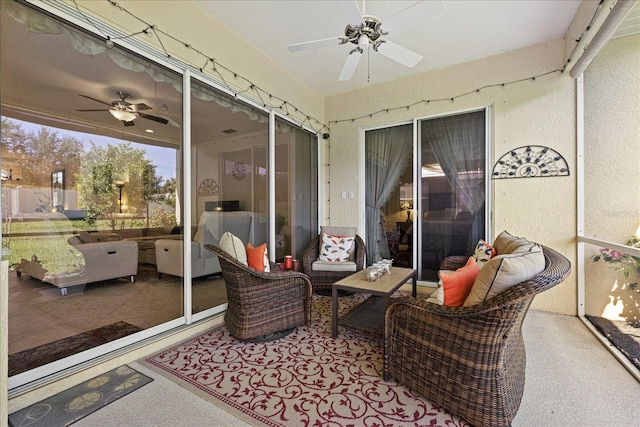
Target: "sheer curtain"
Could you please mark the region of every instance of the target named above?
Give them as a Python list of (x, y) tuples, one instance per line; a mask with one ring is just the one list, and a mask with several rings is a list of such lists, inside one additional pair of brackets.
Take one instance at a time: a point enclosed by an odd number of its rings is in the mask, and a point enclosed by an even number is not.
[(366, 163), (366, 252), (368, 264), (389, 257), (389, 251), (384, 227), (382, 209), (399, 183), (400, 178), (412, 153), (412, 124), (399, 126), (366, 132), (365, 139)]
[(457, 205), (473, 217), (469, 239), (471, 243), (483, 237), (484, 232), (483, 215), (485, 196), (484, 182), (485, 176), (485, 110), (425, 121), (422, 125), (422, 132), (423, 142), (430, 145), (456, 197)]

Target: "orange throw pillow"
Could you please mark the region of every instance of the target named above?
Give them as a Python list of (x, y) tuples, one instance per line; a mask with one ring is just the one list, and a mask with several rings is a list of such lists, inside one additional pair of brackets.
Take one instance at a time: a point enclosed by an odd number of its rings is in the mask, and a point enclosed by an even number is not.
[(469, 294), (474, 283), (478, 275), (479, 269), (476, 260), (471, 256), (464, 266), (451, 273), (441, 273), (440, 278), (442, 282), (444, 294), (444, 306), (457, 307), (461, 307)]
[(257, 247), (253, 247), (249, 242), (246, 247), (247, 259), (248, 266), (256, 270), (261, 271), (265, 271), (266, 246), (266, 242), (262, 244)]

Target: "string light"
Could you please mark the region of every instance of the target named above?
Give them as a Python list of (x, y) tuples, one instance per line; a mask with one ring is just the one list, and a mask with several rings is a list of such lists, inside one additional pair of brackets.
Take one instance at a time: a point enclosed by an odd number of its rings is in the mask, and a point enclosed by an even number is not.
[[(224, 78), (218, 69), (218, 67), (231, 75), (236, 79), (244, 80), (248, 85), (248, 89), (239, 93), (244, 93), (250, 91), (254, 92), (265, 108), (277, 109), (284, 112), (287, 116), (291, 116), (288, 106), (294, 108), (296, 113), (303, 114), (304, 120), (300, 121), (300, 126), (307, 122), (315, 132), (319, 133), (330, 128), (316, 119), (306, 115), (299, 109), (292, 104), (262, 89), (246, 78), (232, 71), (188, 43), (184, 42), (161, 30), (157, 25), (148, 23), (121, 6), (115, 0), (106, 0), (112, 5), (127, 14), (145, 24), (146, 28), (139, 32), (130, 34), (119, 39), (123, 39), (144, 33), (148, 34), (150, 29), (153, 32), (167, 58), (171, 58), (162, 41), (160, 34), (181, 44), (186, 48), (204, 57), (206, 61), (203, 67), (193, 66), (202, 72), (206, 71), (206, 65), (210, 62), (212, 66), (212, 70), (222, 81), (228, 90), (237, 97), (238, 93)], [(388, 108), (360, 116), (341, 120), (332, 121), (328, 123), (352, 122), (379, 114), (402, 109), (410, 110), (410, 107), (423, 103), (430, 104), (431, 102), (448, 101), (453, 102), (457, 99), (473, 93), (478, 93), (482, 90), (494, 87), (503, 87), (529, 80), (535, 82), (537, 78), (558, 72), (565, 73), (567, 66), (571, 63), (573, 55), (580, 42), (590, 30), (604, 2), (601, 0), (591, 20), (579, 38), (574, 40), (576, 44), (561, 69), (551, 71), (535, 76), (510, 82), (486, 85), (469, 92), (450, 97), (438, 99), (425, 99), (402, 107)], [(75, 0), (73, 0), (75, 7), (82, 16), (105, 37), (107, 45), (111, 47), (114, 39), (107, 35), (84, 13), (80, 10)], [(260, 93), (261, 92), (268, 96), (269, 100), (274, 100), (281, 105), (266, 103)], [(312, 120), (321, 127), (317, 129), (311, 124)]]
[[(191, 44), (180, 40), (162, 30), (156, 24), (150, 24), (123, 7), (114, 0), (106, 0), (113, 6), (146, 25), (144, 30), (121, 37), (110, 37), (98, 26), (80, 9), (75, 0), (73, 0), (76, 9), (83, 16), (86, 21), (105, 37), (105, 42), (109, 47), (113, 46), (115, 40), (129, 38), (143, 33), (148, 35), (151, 30), (167, 58), (173, 58), (171, 54), (166, 48), (161, 36), (168, 38), (180, 44), (186, 49), (190, 50), (205, 58), (205, 64), (201, 67), (188, 63), (203, 74), (207, 71), (207, 65), (211, 62), (211, 69), (221, 82), (236, 98), (241, 94), (250, 92), (254, 94), (264, 108), (280, 110), (297, 122), (301, 127), (306, 123), (314, 132), (319, 133), (329, 128), (323, 123), (307, 114), (289, 102), (278, 97), (261, 88), (248, 79), (219, 63), (216, 59), (206, 55)], [(248, 89), (240, 91), (228, 83), (220, 71), (220, 69), (233, 76), (234, 80), (240, 80), (240, 86), (247, 85)], [(295, 113), (291, 114), (288, 107), (295, 108)], [(270, 102), (266, 102), (262, 95), (267, 96)]]
[(483, 90), (494, 87), (503, 87), (527, 81), (531, 81), (535, 82), (539, 78), (554, 73), (563, 72), (563, 69), (557, 69), (552, 71), (551, 71), (534, 76), (508, 82), (486, 85), (471, 91), (467, 92), (451, 97), (435, 99), (424, 99), (407, 105), (383, 109), (373, 113), (369, 113), (356, 117), (339, 120), (329, 121), (329, 124), (335, 123), (334, 124), (351, 121), (352, 123), (358, 120), (369, 118), (382, 113), (386, 113), (387, 114), (392, 111), (403, 110), (408, 110), (412, 107), (423, 103), (427, 105), (434, 102), (455, 102), (455, 100), (475, 93), (478, 93)]

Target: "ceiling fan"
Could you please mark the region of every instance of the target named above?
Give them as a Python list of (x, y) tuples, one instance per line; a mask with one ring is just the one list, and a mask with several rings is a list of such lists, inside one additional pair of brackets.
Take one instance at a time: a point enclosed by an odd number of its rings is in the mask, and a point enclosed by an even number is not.
[[(345, 81), (351, 79), (365, 50), (370, 48), (386, 57), (411, 68), (418, 64), (424, 57), (385, 38), (390, 33), (382, 29), (382, 20), (372, 15), (365, 14), (365, 1), (362, 2), (363, 12), (361, 13), (356, 1), (343, 1), (337, 0), (333, 2), (348, 22), (344, 31), (344, 36), (340, 36), (288, 45), (290, 52), (297, 52), (320, 47), (335, 46), (337, 41), (339, 45), (351, 43), (356, 46), (350, 51), (337, 81)], [(402, 24), (403, 17), (409, 14), (425, 17), (441, 12), (444, 8), (442, 1), (424, 1), (418, 1), (399, 11), (385, 18), (385, 28), (392, 28)]]
[(117, 91), (116, 93), (120, 98), (119, 100), (115, 100), (110, 103), (85, 95), (79, 94), (80, 96), (101, 103), (110, 107), (107, 109), (77, 109), (76, 111), (84, 112), (103, 111), (108, 111), (115, 119), (122, 121), (125, 126), (134, 126), (134, 121), (137, 117), (141, 117), (150, 120), (164, 124), (170, 123), (168, 119), (144, 113), (140, 111), (153, 109), (150, 107), (143, 103), (133, 104), (126, 101), (126, 99), (130, 97), (129, 93), (122, 91)]

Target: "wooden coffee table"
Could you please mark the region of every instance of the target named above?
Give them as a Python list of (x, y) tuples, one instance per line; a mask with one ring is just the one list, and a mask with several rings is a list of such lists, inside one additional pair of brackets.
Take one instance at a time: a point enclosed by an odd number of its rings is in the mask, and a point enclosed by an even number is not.
[[(390, 296), (411, 278), (412, 280), (412, 296), (416, 298), (417, 288), (416, 277), (417, 271), (411, 268), (391, 267), (390, 274), (385, 274), (372, 283), (366, 279), (366, 270), (359, 271), (332, 284), (332, 336), (337, 338), (338, 322), (343, 325), (376, 333), (381, 333), (384, 326), (384, 312), (389, 304)], [(364, 302), (356, 307), (339, 320), (338, 318), (339, 290), (371, 294), (372, 296)]]

